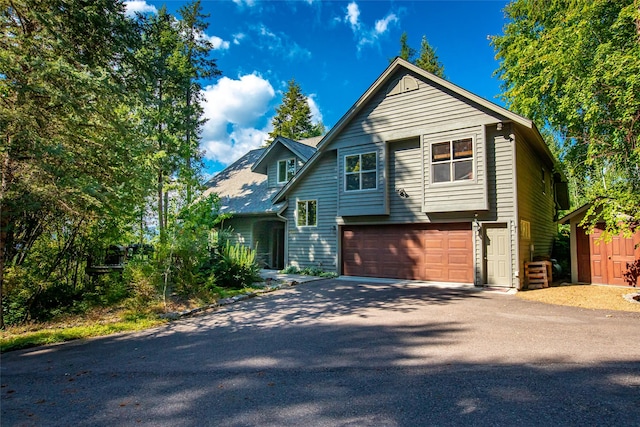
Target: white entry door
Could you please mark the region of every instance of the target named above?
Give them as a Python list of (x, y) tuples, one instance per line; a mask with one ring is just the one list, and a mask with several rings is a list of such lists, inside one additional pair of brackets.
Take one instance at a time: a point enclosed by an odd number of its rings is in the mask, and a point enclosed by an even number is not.
[(484, 225), (485, 235), (484, 234), (485, 249), (485, 267), (486, 277), (485, 284), (493, 286), (504, 286), (511, 287), (510, 259), (509, 228), (505, 225)]

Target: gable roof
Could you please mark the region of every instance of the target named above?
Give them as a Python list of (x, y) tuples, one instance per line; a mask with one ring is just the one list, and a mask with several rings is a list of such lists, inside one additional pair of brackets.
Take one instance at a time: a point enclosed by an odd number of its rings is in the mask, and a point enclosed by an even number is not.
[(316, 151), (315, 146), (303, 143), (290, 139), (278, 136), (264, 151), (252, 167), (251, 170), (255, 172), (266, 174), (268, 160), (272, 152), (280, 145), (284, 147), (290, 151), (304, 162), (307, 162), (313, 155)]
[(556, 161), (534, 123), (530, 120), (468, 91), (446, 80), (424, 70), (397, 56), (387, 68), (329, 131), (318, 144), (317, 151), (289, 182), (274, 196), (273, 202), (280, 202), (290, 189), (297, 184), (318, 159), (324, 150), (357, 115), (367, 104), (378, 91), (388, 83), (396, 71), (403, 68), (416, 74), (436, 85), (452, 92), (465, 99), (499, 115), (514, 123), (527, 139), (533, 141), (536, 150), (547, 156), (550, 162), (555, 165)]
[(232, 213), (236, 215), (252, 215), (270, 213), (279, 213), (284, 209), (286, 203), (273, 204), (272, 198), (279, 188), (268, 188), (267, 176), (252, 171), (252, 167), (267, 149), (262, 147), (249, 152), (210, 179), (206, 184), (208, 188), (203, 195), (215, 193), (220, 197), (221, 205), (220, 213)]

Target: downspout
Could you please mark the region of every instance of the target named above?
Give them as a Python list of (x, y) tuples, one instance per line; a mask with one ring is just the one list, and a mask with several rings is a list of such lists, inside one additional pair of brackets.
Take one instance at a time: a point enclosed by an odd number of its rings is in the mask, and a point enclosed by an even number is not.
[(288, 219), (281, 214), (288, 208), (288, 201), (285, 202), (281, 209), (276, 212), (276, 216), (284, 222), (285, 226), (284, 231), (285, 229), (284, 244), (284, 265), (285, 269), (289, 264), (288, 259), (288, 245), (289, 241), (288, 236), (289, 232), (288, 227)]
[[(521, 270), (520, 261), (520, 245), (519, 222), (518, 184), (517, 173), (517, 141), (514, 133), (513, 132), (509, 134), (509, 139), (512, 143), (512, 153), (513, 163), (512, 167), (514, 191), (513, 190), (514, 200), (514, 224), (512, 232), (515, 234), (515, 257), (516, 263), (515, 278), (517, 278), (517, 290), (522, 290), (522, 284), (521, 277), (523, 273)], [(510, 127), (515, 126), (511, 122)], [(514, 275), (512, 273), (512, 281)]]

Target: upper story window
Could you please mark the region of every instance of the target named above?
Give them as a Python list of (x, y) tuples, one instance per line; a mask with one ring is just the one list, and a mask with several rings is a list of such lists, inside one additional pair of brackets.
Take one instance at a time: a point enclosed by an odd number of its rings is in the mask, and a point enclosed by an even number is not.
[(432, 179), (434, 183), (451, 182), (469, 180), (473, 179), (473, 160), (474, 156), (473, 149), (473, 138), (466, 138), (450, 141), (431, 144)]
[(350, 191), (372, 189), (377, 189), (377, 156), (376, 152), (362, 154), (350, 155), (345, 156), (345, 190)]
[(296, 162), (294, 158), (290, 158), (292, 159), (280, 160), (278, 163), (278, 175), (277, 181), (279, 184), (286, 183), (295, 175), (296, 171)]

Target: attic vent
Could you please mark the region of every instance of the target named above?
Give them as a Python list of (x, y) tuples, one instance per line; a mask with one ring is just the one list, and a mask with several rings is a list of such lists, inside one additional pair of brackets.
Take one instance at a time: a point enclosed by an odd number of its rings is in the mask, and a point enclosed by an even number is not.
[(387, 93), (387, 96), (390, 96), (411, 91), (419, 89), (418, 82), (416, 79), (412, 77), (407, 75), (395, 81), (390, 85), (390, 89)]

